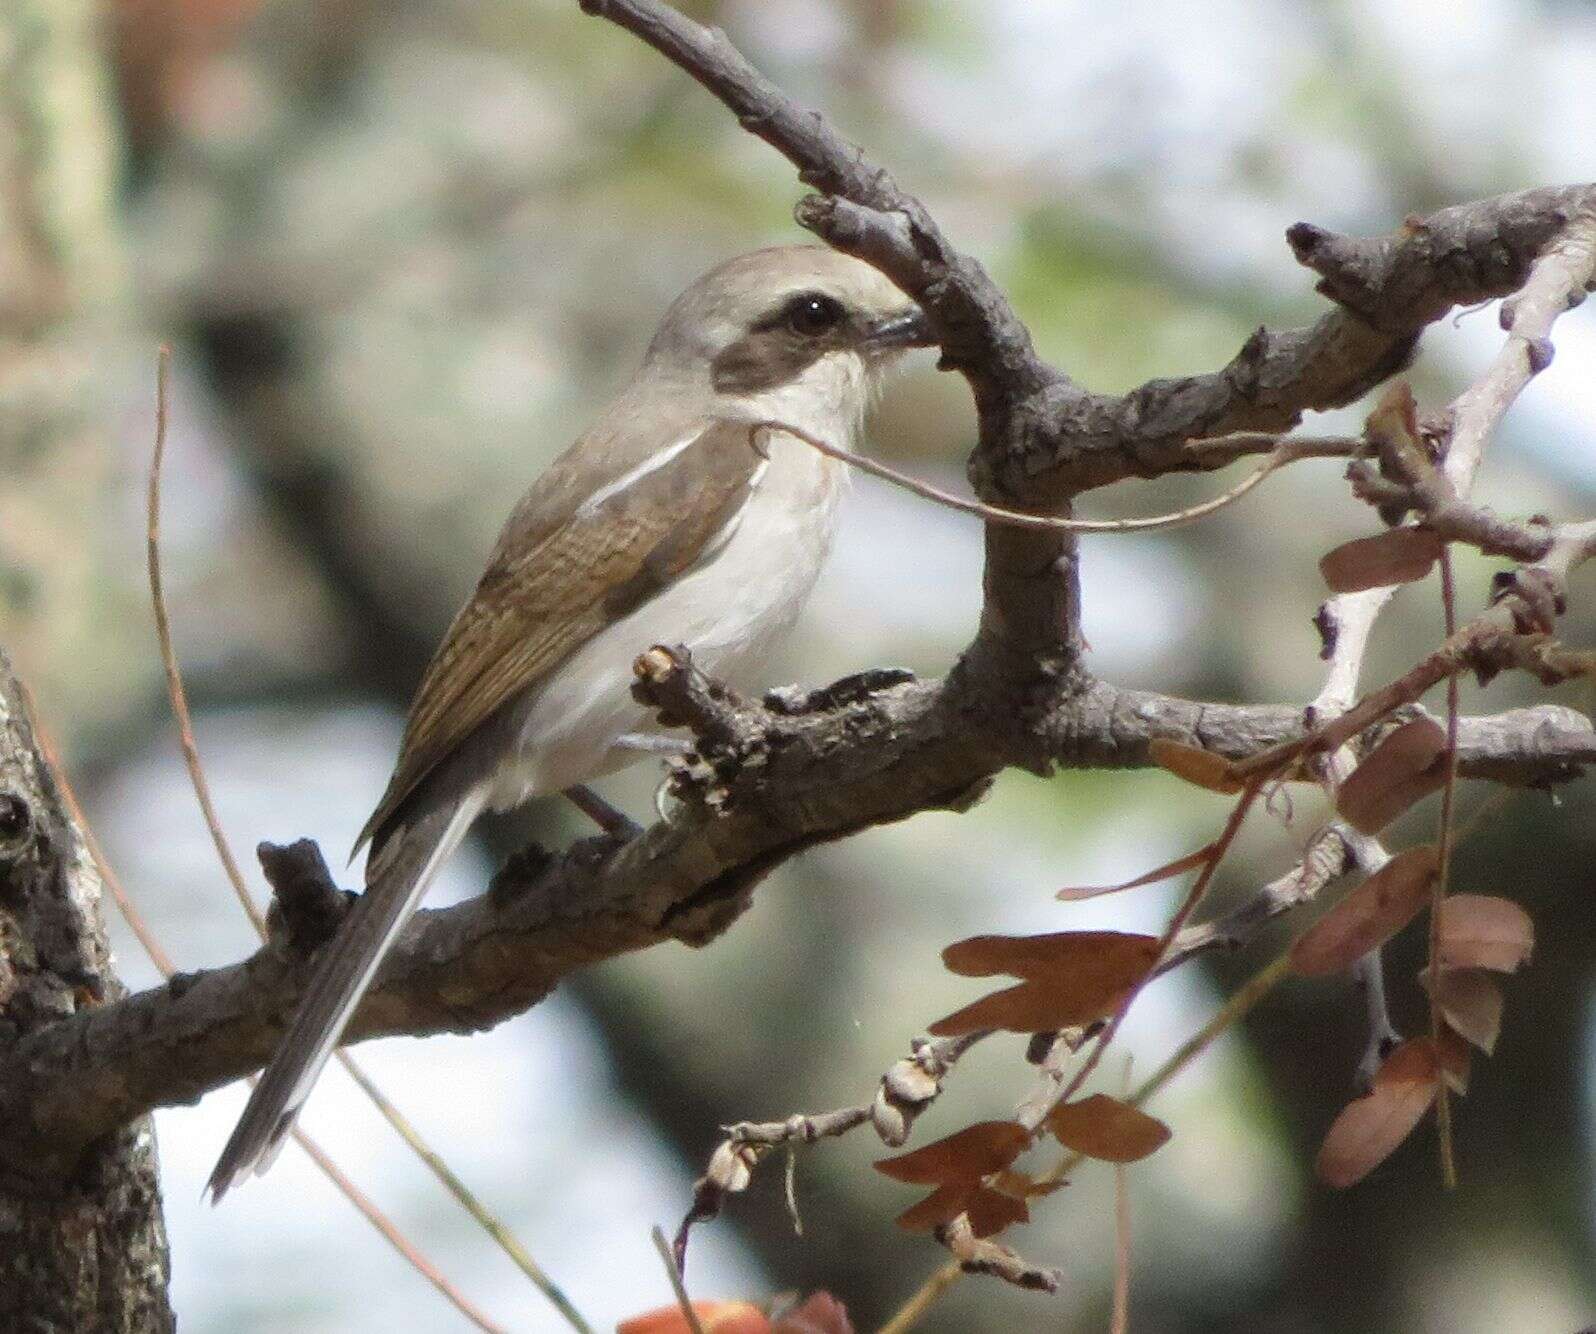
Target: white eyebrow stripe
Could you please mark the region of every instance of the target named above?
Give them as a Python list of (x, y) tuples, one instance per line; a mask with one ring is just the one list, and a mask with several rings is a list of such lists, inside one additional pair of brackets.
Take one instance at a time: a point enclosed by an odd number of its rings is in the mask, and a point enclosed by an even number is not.
[(645, 477), (666, 466), (675, 458), (701, 438), (702, 432), (696, 431), (690, 435), (657, 452), (626, 474), (599, 489), (582, 502), (575, 512), (575, 517), (583, 518), (591, 517), (606, 501), (629, 488)]

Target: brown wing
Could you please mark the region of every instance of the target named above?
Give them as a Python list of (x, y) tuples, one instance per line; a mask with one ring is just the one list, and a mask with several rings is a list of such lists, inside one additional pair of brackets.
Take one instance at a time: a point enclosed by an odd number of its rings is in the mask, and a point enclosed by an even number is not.
[(456, 616), (425, 673), (412, 704), (396, 768), (384, 796), (361, 833), (356, 850), (387, 821), (416, 786), (504, 703), (537, 683), (591, 637), (647, 600), (711, 549), (752, 493), (765, 462), (746, 426), (714, 422), (659, 467), (636, 466), (614, 478), (588, 479), (586, 495), (573, 487), (583, 461), (572, 450), (540, 478), (509, 519), (475, 593)]

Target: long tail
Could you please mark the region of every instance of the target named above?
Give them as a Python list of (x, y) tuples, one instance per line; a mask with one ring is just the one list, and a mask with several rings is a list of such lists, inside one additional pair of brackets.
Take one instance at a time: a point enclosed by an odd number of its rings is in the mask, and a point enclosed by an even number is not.
[(395, 832), (382, 852), (379, 872), (351, 907), (333, 940), (326, 947), (287, 1034), (262, 1074), (206, 1186), (213, 1203), (219, 1203), (228, 1190), (249, 1174), (263, 1172), (270, 1166), (387, 951), (414, 912), (438, 868), (462, 838), (483, 804), (480, 794), (470, 793), (451, 809), (447, 804)]

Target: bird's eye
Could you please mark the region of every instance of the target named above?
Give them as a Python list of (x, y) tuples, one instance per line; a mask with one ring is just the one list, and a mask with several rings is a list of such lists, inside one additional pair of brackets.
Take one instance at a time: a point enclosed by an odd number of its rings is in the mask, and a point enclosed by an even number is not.
[(783, 322), (793, 332), (804, 338), (815, 338), (833, 330), (846, 319), (846, 311), (840, 302), (822, 293), (806, 292), (791, 298), (782, 310)]

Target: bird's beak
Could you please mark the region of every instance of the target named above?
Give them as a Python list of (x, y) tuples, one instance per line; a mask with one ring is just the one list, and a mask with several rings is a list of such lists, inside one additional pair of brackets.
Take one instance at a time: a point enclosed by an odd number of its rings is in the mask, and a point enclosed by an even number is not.
[(918, 305), (911, 305), (904, 309), (875, 321), (867, 331), (862, 341), (867, 349), (877, 352), (883, 352), (935, 345), (936, 339), (924, 313)]

